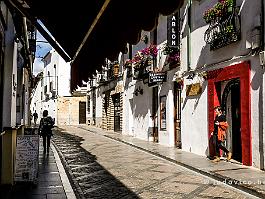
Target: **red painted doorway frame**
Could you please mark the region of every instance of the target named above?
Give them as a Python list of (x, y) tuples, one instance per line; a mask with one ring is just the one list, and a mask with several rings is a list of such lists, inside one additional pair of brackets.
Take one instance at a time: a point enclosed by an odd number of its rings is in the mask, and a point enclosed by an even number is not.
[(240, 96), (241, 102), (240, 106), (241, 110), (241, 133), (242, 155), (242, 163), (245, 165), (252, 166), (252, 156), (251, 133), (251, 110), (250, 101), (251, 103), (250, 96), (250, 62), (244, 62), (230, 66), (212, 71), (208, 71), (208, 121), (209, 137), (214, 128), (214, 117), (215, 119), (214, 107), (220, 105), (217, 94), (215, 86), (216, 83), (219, 82), (231, 79), (238, 78), (240, 79)]

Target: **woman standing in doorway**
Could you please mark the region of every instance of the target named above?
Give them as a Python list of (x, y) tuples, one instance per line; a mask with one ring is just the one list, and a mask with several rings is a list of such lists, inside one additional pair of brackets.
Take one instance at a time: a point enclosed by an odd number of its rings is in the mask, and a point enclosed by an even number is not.
[(214, 145), (216, 149), (216, 155), (214, 160), (212, 161), (215, 162), (219, 162), (220, 160), (220, 149), (226, 153), (227, 159), (228, 160), (230, 160), (232, 156), (232, 153), (228, 151), (228, 149), (224, 146), (223, 145), (226, 134), (226, 131), (229, 125), (228, 124), (226, 120), (225, 116), (222, 112), (222, 108), (219, 106), (218, 106), (214, 108), (216, 115), (214, 122), (214, 130), (212, 133)]

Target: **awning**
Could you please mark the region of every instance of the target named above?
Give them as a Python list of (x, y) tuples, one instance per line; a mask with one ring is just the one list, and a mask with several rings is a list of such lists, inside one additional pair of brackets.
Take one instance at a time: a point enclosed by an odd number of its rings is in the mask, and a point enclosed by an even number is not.
[[(20, 11), (24, 15), (30, 19), (41, 33), (66, 61), (72, 61), (72, 66), (71, 79), (72, 89), (93, 74), (97, 69), (99, 70), (104, 62), (105, 58), (112, 60), (116, 59), (119, 53), (125, 51), (127, 43), (133, 44), (137, 44), (142, 30), (149, 31), (153, 30), (157, 26), (159, 14), (166, 15), (171, 14), (182, 5), (184, 0), (95, 0), (83, 1), (85, 0), (65, 1), (61, 1), (47, 0), (43, 1), (29, 0), (5, 0)], [(57, 42), (54, 41), (36, 20), (39, 19), (53, 36)], [(58, 42), (62, 48), (60, 49)]]

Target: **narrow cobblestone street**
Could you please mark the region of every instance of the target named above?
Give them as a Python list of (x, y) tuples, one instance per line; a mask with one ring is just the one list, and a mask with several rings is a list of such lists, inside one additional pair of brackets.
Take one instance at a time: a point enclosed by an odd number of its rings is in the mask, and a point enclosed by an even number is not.
[(135, 148), (86, 130), (74, 127), (61, 127), (55, 134), (53, 141), (59, 153), (64, 160), (64, 164), (71, 179), (73, 187), (79, 198), (144, 198), (149, 199), (154, 198), (158, 199), (173, 198), (255, 198), (250, 195), (244, 193), (226, 185), (224, 185), (180, 166)]

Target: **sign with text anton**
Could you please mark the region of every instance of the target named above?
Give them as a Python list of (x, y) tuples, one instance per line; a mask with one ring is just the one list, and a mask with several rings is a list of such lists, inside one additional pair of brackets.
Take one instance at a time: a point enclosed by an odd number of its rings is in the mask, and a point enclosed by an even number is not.
[(155, 72), (151, 72), (149, 73), (148, 84), (150, 86), (154, 86), (160, 83), (165, 82), (167, 77), (165, 72), (161, 72), (153, 73)]

